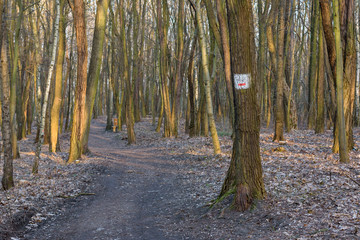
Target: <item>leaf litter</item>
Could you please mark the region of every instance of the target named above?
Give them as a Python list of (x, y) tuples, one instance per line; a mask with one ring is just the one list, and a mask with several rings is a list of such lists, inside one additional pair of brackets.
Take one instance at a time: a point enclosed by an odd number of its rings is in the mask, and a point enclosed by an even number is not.
[[(177, 221), (173, 222), (173, 215), (163, 218), (163, 229), (170, 236), (181, 232), (185, 239), (353, 239), (360, 239), (360, 154), (357, 143), (360, 139), (360, 129), (354, 129), (356, 147), (350, 154), (351, 164), (340, 164), (337, 154), (332, 153), (332, 136), (331, 131), (318, 135), (306, 130), (296, 130), (285, 135), (286, 142), (281, 144), (272, 142), (272, 130), (262, 128), (260, 140), (264, 182), (267, 194), (266, 198), (249, 211), (241, 213), (231, 211), (231, 196), (209, 210), (210, 203), (218, 196), (230, 162), (232, 147), (232, 142), (229, 136), (220, 137), (222, 154), (213, 156), (211, 137), (190, 138), (181, 130), (178, 138), (163, 139), (160, 133), (155, 133), (149, 117), (140, 122), (136, 124), (137, 145), (152, 146), (161, 151), (165, 151), (178, 168), (179, 174), (178, 180), (181, 187), (175, 199), (169, 199), (168, 202), (176, 202), (177, 206), (174, 210)], [(97, 164), (98, 159), (91, 157), (84, 157), (79, 164), (67, 165), (63, 161), (68, 157), (66, 153), (49, 154), (45, 145), (41, 157), (40, 175), (31, 175), (31, 167), (33, 160), (33, 139), (31, 138), (19, 142), (22, 158), (14, 161), (15, 188), (6, 192), (0, 191), (0, 208), (1, 236), (8, 236), (10, 231), (17, 231), (16, 224), (9, 224), (19, 215), (27, 229), (38, 227), (42, 222), (64, 213), (63, 204), (67, 198), (75, 198), (84, 193), (91, 193), (96, 184), (94, 180), (101, 173), (101, 169)], [(111, 135), (120, 144), (126, 145), (126, 128), (120, 133), (105, 133)], [(68, 150), (69, 133), (60, 137), (63, 150)], [(178, 129), (185, 129), (182, 121)]]

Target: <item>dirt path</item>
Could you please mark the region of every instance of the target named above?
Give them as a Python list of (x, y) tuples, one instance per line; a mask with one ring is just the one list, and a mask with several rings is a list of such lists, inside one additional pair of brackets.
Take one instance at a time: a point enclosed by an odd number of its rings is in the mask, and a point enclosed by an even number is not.
[(84, 196), (70, 200), (66, 207), (65, 213), (54, 221), (47, 223), (35, 232), (26, 236), (29, 239), (74, 239), (79, 240), (86, 239), (185, 239), (185, 236), (167, 236), (164, 230), (165, 226), (165, 220), (176, 224), (176, 212), (178, 208), (176, 201), (176, 190), (182, 188), (178, 184), (178, 175), (177, 166), (166, 156), (164, 152), (156, 148), (139, 145), (128, 147), (125, 140), (114, 138), (115, 134), (104, 132), (105, 123), (102, 119), (92, 122), (89, 144), (93, 157), (98, 158), (100, 163), (104, 166), (104, 171), (98, 176), (99, 187), (94, 196)]

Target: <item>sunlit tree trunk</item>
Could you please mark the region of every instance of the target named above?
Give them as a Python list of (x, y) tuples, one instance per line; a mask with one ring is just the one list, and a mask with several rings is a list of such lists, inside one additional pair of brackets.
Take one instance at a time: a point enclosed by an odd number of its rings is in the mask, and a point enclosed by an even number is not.
[(7, 39), (6, 22), (3, 18), (3, 14), (4, 6), (3, 0), (0, 0), (0, 18), (1, 24), (0, 28), (1, 56), (1, 73), (2, 79), (1, 83), (2, 87), (1, 95), (2, 109), (2, 127), (1, 125), (2, 132), (2, 136), (4, 156), (4, 160), (2, 182), (2, 189), (7, 190), (14, 186), (13, 171), (13, 161), (11, 143), (11, 127), (10, 118), (11, 120), (10, 111), (10, 82), (8, 68), (8, 53), (6, 39)]
[[(12, 155), (14, 159), (18, 158), (20, 157), (17, 142), (16, 119), (15, 120), (16, 100), (17, 96), (16, 91), (16, 85), (18, 74), (19, 47), (20, 36), (20, 32), (23, 16), (24, 6), (22, 0), (18, 0), (13, 4), (17, 4), (19, 9), (19, 14), (16, 18), (14, 42), (13, 46), (13, 50), (12, 67), (11, 74), (10, 95), (10, 99), (11, 133), (11, 138), (12, 150), (13, 154)], [(12, 41), (12, 38), (9, 40)], [(18, 13), (13, 13), (16, 14)]]
[(202, 62), (202, 67), (204, 76), (205, 90), (205, 94), (206, 108), (208, 117), (209, 125), (213, 142), (214, 154), (219, 154), (221, 153), (219, 141), (217, 133), (216, 126), (213, 113), (213, 108), (211, 94), (211, 82), (209, 70), (208, 65), (208, 58), (206, 50), (206, 45), (204, 31), (202, 23), (201, 7), (200, 0), (196, 0), (196, 13), (197, 25), (199, 33), (199, 45), (201, 50)]
[(60, 5), (58, 0), (57, 0), (55, 4), (56, 6), (56, 17), (54, 29), (54, 42), (52, 52), (50, 65), (47, 78), (45, 85), (44, 99), (43, 104), (41, 110), (41, 114), (39, 111), (38, 120), (38, 125), (40, 136), (39, 134), (39, 139), (36, 146), (35, 156), (35, 160), (33, 164), (32, 172), (33, 174), (37, 174), (38, 173), (39, 163), (40, 157), (41, 147), (43, 143), (44, 136), (45, 118), (45, 117), (47, 110), (50, 89), (51, 79), (54, 73), (53, 70), (55, 65), (57, 45), (59, 40), (59, 29), (60, 9)]
[[(339, 9), (339, 14), (338, 16), (340, 24), (339, 30), (340, 38), (340, 49), (342, 50), (343, 64), (343, 90), (344, 112), (346, 133), (347, 149), (348, 151), (354, 147), (352, 126), (353, 118), (353, 112), (355, 93), (356, 69), (356, 58), (355, 43), (353, 10), (354, 12), (354, 0), (345, 0), (340, 2)], [(322, 16), (322, 22), (327, 49), (332, 75), (336, 78), (338, 74), (337, 62), (338, 54), (336, 51), (336, 47), (331, 15), (331, 9), (329, 1), (320, 1), (321, 12)], [(333, 152), (339, 152), (340, 144), (339, 140), (340, 130), (339, 132), (340, 125), (338, 117), (340, 113), (337, 112), (334, 130), (334, 137)], [(338, 92), (338, 80), (336, 79), (335, 84)], [(334, 1), (333, 8), (336, 5)], [(340, 96), (336, 96), (337, 99)]]
[(62, 100), (63, 70), (65, 52), (66, 44), (66, 35), (65, 16), (64, 14), (65, 0), (60, 0), (60, 13), (59, 34), (58, 32), (59, 38), (59, 42), (57, 51), (57, 55), (55, 77), (54, 96), (53, 103), (51, 108), (50, 129), (50, 137), (49, 152), (55, 152), (61, 148), (58, 141), (59, 135), (59, 123), (60, 109)]
[(87, 83), (87, 68), (88, 54), (85, 17), (85, 4), (83, 0), (74, 0), (73, 12), (74, 18), (74, 22), (76, 31), (77, 53), (77, 57), (78, 61), (77, 66), (77, 79), (75, 91), (75, 100), (73, 113), (72, 126), (71, 136), (70, 141), (70, 150), (69, 154), (68, 163), (71, 163), (80, 158), (82, 153), (82, 142), (84, 131), (86, 112), (85, 106)]
[(92, 46), (91, 56), (88, 74), (87, 78), (86, 101), (85, 109), (86, 110), (83, 139), (82, 142), (82, 150), (85, 154), (88, 150), (88, 140), (89, 136), (91, 119), (93, 114), (93, 110), (94, 106), (96, 93), (97, 91), (101, 68), (102, 64), (103, 50), (105, 39), (105, 33), (107, 18), (107, 13), (109, 5), (109, 0), (101, 0), (97, 2), (97, 6), (95, 24), (94, 34)]

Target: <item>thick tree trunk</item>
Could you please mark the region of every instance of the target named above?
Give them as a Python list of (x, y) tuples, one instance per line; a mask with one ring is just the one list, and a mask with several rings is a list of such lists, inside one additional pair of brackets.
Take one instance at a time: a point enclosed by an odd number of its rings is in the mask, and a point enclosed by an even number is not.
[(2, 189), (7, 190), (14, 186), (13, 171), (13, 163), (11, 143), (11, 127), (10, 118), (11, 120), (10, 111), (10, 82), (8, 70), (8, 54), (6, 41), (7, 37), (6, 25), (6, 21), (3, 20), (3, 0), (0, 0), (0, 12), (1, 30), (0, 34), (1, 50), (1, 65), (2, 87), (1, 95), (2, 109), (2, 134), (4, 157), (4, 161), (2, 181)]
[(85, 5), (84, 0), (74, 0), (74, 6), (73, 10), (76, 33), (77, 51), (78, 55), (77, 57), (78, 61), (77, 66), (77, 79), (75, 91), (75, 100), (73, 114), (72, 125), (72, 129), (70, 141), (70, 150), (69, 154), (68, 163), (71, 163), (80, 158), (82, 153), (82, 141), (85, 127), (86, 111), (86, 104), (87, 74), (87, 68), (88, 54), (85, 17)]
[[(256, 69), (255, 39), (253, 25), (252, 8), (250, 0), (245, 1), (241, 0), (227, 0), (228, 17), (230, 37), (231, 61), (232, 76), (236, 89), (234, 87), (235, 125), (235, 134), (232, 158), (235, 168), (229, 168), (229, 171), (234, 171), (235, 175), (235, 181), (230, 189), (235, 188), (234, 208), (240, 211), (246, 211), (257, 200), (263, 199), (265, 195), (265, 191), (263, 182), (260, 149), (260, 119), (257, 95), (259, 84)], [(248, 81), (242, 82), (238, 82), (234, 80), (240, 78)], [(226, 179), (225, 183), (230, 184)]]

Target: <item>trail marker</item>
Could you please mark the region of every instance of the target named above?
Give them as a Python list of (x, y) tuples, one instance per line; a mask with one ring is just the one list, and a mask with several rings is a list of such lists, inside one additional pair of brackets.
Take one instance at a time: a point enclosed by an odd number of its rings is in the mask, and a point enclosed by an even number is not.
[(239, 90), (248, 89), (250, 88), (251, 78), (251, 74), (234, 74), (234, 81), (235, 89)]

